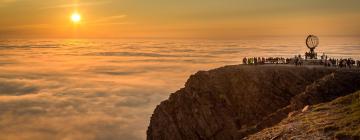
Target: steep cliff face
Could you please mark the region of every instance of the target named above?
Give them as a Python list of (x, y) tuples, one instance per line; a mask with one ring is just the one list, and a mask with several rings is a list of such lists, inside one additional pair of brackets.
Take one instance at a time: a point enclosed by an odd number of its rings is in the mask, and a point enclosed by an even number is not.
[(289, 112), (300, 108), (308, 104), (314, 104), (331, 100), (339, 96), (354, 92), (360, 88), (360, 75), (358, 70), (346, 70), (330, 69), (319, 67), (266, 66), (251, 66), (239, 65), (237, 66), (228, 66), (208, 71), (201, 71), (190, 77), (184, 88), (172, 94), (169, 99), (157, 106), (151, 119), (147, 134), (148, 140), (169, 139), (173, 140), (182, 139), (190, 140), (195, 139), (239, 139), (273, 125), (279, 122), (286, 117)]

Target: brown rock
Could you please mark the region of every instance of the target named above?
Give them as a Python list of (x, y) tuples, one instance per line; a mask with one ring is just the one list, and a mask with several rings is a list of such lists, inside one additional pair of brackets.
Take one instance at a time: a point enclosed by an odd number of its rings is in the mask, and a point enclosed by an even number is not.
[(307, 104), (302, 110), (302, 112), (307, 112), (310, 108), (309, 104), (308, 106)]

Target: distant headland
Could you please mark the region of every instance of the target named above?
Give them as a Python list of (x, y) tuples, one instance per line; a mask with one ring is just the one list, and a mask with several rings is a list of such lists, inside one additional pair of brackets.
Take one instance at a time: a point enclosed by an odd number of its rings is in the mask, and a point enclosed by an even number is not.
[[(352, 101), (351, 98), (358, 97), (360, 90), (360, 69), (351, 67), (359, 66), (359, 61), (349, 61), (350, 59), (332, 59), (323, 55), (319, 60), (314, 50), (317, 45), (318, 38), (310, 35), (307, 40), (310, 51), (305, 54), (305, 58), (298, 56), (291, 58), (244, 58), (243, 65), (226, 66), (208, 71), (200, 71), (190, 77), (183, 88), (170, 95), (169, 99), (162, 102), (156, 108), (150, 122), (147, 132), (147, 140), (201, 140), (264, 139), (288, 138), (293, 137), (299, 139), (330, 139), (359, 138), (360, 122), (351, 120), (360, 118), (355, 114), (360, 113), (360, 98)], [(307, 126), (314, 126), (315, 128), (295, 126), (288, 121), (302, 122), (303, 116), (307, 116), (309, 121), (318, 121), (317, 117), (309, 116), (318, 112), (325, 114), (331, 114), (344, 120), (344, 123), (335, 123), (329, 116), (323, 115), (323, 119), (329, 124), (333, 123), (337, 125), (316, 124), (308, 123)], [(295, 131), (282, 131), (284, 127), (291, 129), (299, 129)], [(348, 115), (343, 111), (347, 108), (352, 108)], [(317, 105), (322, 103), (329, 103), (326, 105)], [(341, 99), (336, 99), (343, 96), (348, 96)], [(324, 106), (329, 108), (322, 110)]]

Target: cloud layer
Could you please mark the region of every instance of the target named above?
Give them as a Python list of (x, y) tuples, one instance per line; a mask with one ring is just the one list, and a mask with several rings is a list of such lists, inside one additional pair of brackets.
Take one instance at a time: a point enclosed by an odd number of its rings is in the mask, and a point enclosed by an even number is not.
[[(114, 139), (133, 140), (145, 139), (145, 134), (152, 112), (157, 104), (168, 97), (170, 93), (182, 87), (188, 76), (199, 70), (204, 70), (228, 64), (238, 64), (243, 56), (268, 56), (273, 55), (289, 57), (299, 52), (303, 52), (307, 48), (298, 46), (303, 45), (303, 38), (296, 38), (291, 40), (272, 39), (225, 41), (187, 40), (0, 40), (0, 139), (43, 140), (47, 139), (62, 140), (75, 140), (79, 139), (96, 140), (110, 140)], [(325, 50), (337, 57), (341, 52), (349, 56), (354, 56), (360, 54), (360, 50), (356, 46), (360, 46), (356, 39), (347, 38), (346, 40), (330, 38), (322, 41), (324, 46), (330, 46)], [(349, 50), (344, 50), (344, 44), (348, 45)]]

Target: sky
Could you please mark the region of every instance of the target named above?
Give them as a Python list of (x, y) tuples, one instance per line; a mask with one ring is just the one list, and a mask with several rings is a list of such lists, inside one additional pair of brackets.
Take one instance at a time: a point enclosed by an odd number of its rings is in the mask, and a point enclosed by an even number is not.
[[(280, 0), (163, 0), (69, 0), (0, 0), (0, 38), (217, 38), (221, 39), (260, 36), (303, 36), (309, 34), (339, 36), (356, 36), (360, 35), (360, 13), (360, 0), (354, 0)], [(71, 22), (70, 16), (75, 11), (82, 15), (82, 22), (75, 24)]]

